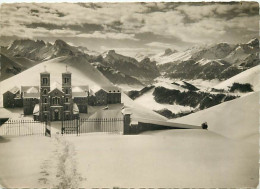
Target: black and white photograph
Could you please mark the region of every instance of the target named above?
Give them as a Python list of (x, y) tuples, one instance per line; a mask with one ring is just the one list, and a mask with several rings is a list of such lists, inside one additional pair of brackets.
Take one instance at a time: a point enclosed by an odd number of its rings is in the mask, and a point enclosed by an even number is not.
[(9, 189), (13, 188), (80, 189), (105, 188), (109, 189), (188, 188), (257, 188), (259, 184), (259, 103), (260, 80), (259, 39), (259, 3), (255, 1), (195, 2), (93, 2), (10, 2), (1, 2), (0, 11), (0, 71), (0, 188)]

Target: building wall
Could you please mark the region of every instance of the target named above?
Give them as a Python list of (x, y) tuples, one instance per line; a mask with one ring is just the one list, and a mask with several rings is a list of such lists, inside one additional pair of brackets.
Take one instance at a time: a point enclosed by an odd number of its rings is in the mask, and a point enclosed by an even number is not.
[(100, 90), (99, 91), (95, 93), (96, 99), (96, 105), (107, 105), (108, 104), (107, 101), (107, 92), (102, 89)]
[(93, 106), (95, 106), (97, 102), (96, 96), (90, 95), (92, 96), (88, 96), (88, 105)]
[(14, 99), (15, 103), (15, 107), (23, 107), (23, 99), (21, 98), (17, 99)]
[(50, 120), (53, 121), (59, 121), (63, 120), (63, 118), (64, 112), (63, 107), (57, 107), (51, 106), (50, 109)]
[(79, 111), (79, 113), (85, 113), (89, 112), (87, 110), (88, 101), (88, 97), (74, 97), (73, 101), (77, 104)]
[(108, 102), (108, 104), (112, 104), (121, 103), (121, 93), (109, 93), (107, 94), (108, 98), (107, 96)]
[[(64, 93), (57, 89), (55, 89), (49, 93), (50, 113), (50, 119), (51, 121), (55, 121), (56, 119), (55, 115), (55, 111), (58, 111), (59, 117), (58, 115), (59, 119), (57, 120), (61, 120), (63, 119), (64, 111), (66, 111), (64, 101)], [(70, 111), (69, 112), (70, 114)]]
[(24, 115), (32, 115), (33, 113), (34, 108), (37, 103), (39, 103), (39, 100), (36, 98), (24, 98), (23, 101), (23, 107)]
[(3, 94), (3, 104), (4, 108), (14, 108), (15, 106), (15, 102), (14, 97), (15, 99), (16, 95), (8, 91), (7, 92)]

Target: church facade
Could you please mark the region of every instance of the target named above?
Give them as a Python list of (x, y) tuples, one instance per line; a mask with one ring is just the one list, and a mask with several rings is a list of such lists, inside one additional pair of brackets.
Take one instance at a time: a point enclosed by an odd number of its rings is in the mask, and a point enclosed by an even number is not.
[[(79, 111), (77, 106), (74, 102), (72, 98), (71, 73), (67, 71), (64, 73), (62, 73), (62, 83), (61, 85), (57, 82), (51, 85), (50, 80), (50, 73), (45, 71), (40, 74), (40, 89), (39, 110), (34, 111), (35, 119), (37, 119), (37, 112), (38, 114), (38, 120), (43, 121), (48, 120), (52, 121), (69, 120), (73, 119), (79, 116)], [(87, 93), (85, 93), (86, 101), (87, 99)], [(87, 109), (87, 103), (85, 105)]]

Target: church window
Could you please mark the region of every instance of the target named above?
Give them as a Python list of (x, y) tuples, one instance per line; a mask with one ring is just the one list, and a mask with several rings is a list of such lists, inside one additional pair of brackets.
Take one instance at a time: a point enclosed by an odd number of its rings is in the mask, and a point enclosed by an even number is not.
[(69, 83), (69, 78), (64, 78), (64, 83)]
[(47, 106), (44, 106), (44, 111), (47, 111)]
[(65, 101), (66, 103), (69, 102), (69, 98), (65, 98)]
[(51, 99), (53, 100), (52, 101), (53, 105), (57, 105), (60, 104), (60, 98), (56, 97), (55, 97)]
[(69, 94), (69, 90), (67, 89), (65, 89), (65, 93), (68, 94)]
[(43, 78), (42, 83), (44, 84), (48, 84), (48, 78)]
[(44, 103), (47, 103), (47, 98), (44, 98)]
[(43, 94), (46, 95), (47, 93), (47, 89), (44, 89)]

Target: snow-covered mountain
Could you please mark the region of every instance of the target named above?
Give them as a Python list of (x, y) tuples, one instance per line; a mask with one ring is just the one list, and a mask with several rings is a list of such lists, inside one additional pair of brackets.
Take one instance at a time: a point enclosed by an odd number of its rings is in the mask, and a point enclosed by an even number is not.
[(0, 60), (1, 64), (0, 69), (1, 73), (0, 77), (0, 81), (1, 81), (5, 79), (13, 76), (25, 70), (27, 68), (23, 66), (23, 65), (16, 62), (3, 54), (0, 54)]
[(117, 53), (113, 50), (111, 50), (102, 54), (103, 58), (102, 64), (113, 68), (123, 73), (131, 76), (136, 78), (142, 82), (146, 82), (147, 80), (151, 80), (159, 76), (160, 74), (155, 62), (149, 60), (151, 59), (147, 58), (146, 58), (139, 62), (134, 58), (121, 55)]
[[(155, 62), (150, 61), (150, 59), (145, 59), (139, 62), (136, 59), (118, 54), (113, 50), (108, 51), (102, 54), (100, 54), (85, 47), (80, 46), (78, 47), (70, 45), (65, 42), (61, 40), (56, 40), (54, 44), (48, 43), (41, 40), (35, 40), (24, 39), (20, 40), (16, 40), (10, 45), (6, 48), (4, 48), (4, 52), (10, 57), (18, 58), (22, 58), (34, 61), (40, 62), (63, 56), (68, 56), (81, 57), (92, 63), (98, 62), (103, 65), (111, 68), (111, 74), (106, 71), (106, 75), (112, 76), (114, 72), (112, 69), (119, 72), (130, 77), (110, 77), (112, 82), (119, 81), (122, 83), (136, 84), (137, 83), (141, 84), (142, 81), (146, 82), (150, 82), (156, 77), (160, 75)], [(104, 72), (103, 68), (99, 70)], [(128, 78), (133, 76), (133, 79)]]
[(122, 73), (119, 71), (114, 69), (114, 68), (107, 66), (106, 66), (99, 62), (94, 62), (90, 64), (100, 71), (100, 72), (114, 84), (120, 85), (124, 84), (130, 86), (144, 86), (140, 81), (133, 77), (129, 75)]
[(247, 43), (234, 45), (235, 44), (221, 43), (205, 47), (200, 47), (192, 48), (188, 50), (181, 52), (176, 52), (169, 55), (165, 57), (165, 52), (157, 55), (153, 56), (152, 60), (156, 60), (159, 69), (162, 74), (166, 77), (174, 79), (201, 79), (208, 80), (215, 79), (224, 80), (229, 78), (241, 72), (257, 65), (260, 63), (259, 58), (259, 40), (256, 38), (251, 40)]
[(192, 51), (193, 52), (197, 50), (196, 48), (192, 48), (185, 51), (179, 51), (166, 49), (164, 52), (156, 54), (157, 55), (150, 56), (150, 59), (157, 62), (157, 65), (161, 65), (172, 62), (176, 62), (185, 61), (190, 59), (192, 55)]
[(42, 40), (36, 40), (36, 41), (28, 39), (24, 39), (20, 40), (16, 40), (7, 48), (7, 52), (9, 56), (10, 55), (14, 57), (25, 57), (31, 60), (35, 60), (39, 61), (50, 60), (50, 59), (62, 56), (71, 55), (83, 55), (84, 53), (76, 48), (76, 47), (70, 45), (61, 40), (56, 40), (54, 44), (48, 43), (49, 42), (46, 43)]
[(233, 83), (247, 84), (247, 83), (252, 85), (254, 91), (260, 91), (260, 79), (259, 81), (260, 75), (260, 65), (249, 69), (230, 78), (222, 82), (215, 86), (213, 87), (216, 89), (224, 89), (226, 90), (233, 85)]

